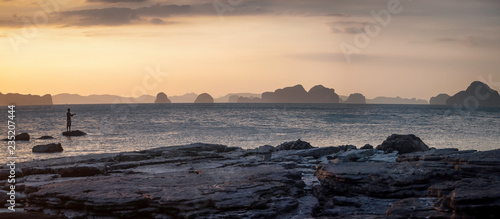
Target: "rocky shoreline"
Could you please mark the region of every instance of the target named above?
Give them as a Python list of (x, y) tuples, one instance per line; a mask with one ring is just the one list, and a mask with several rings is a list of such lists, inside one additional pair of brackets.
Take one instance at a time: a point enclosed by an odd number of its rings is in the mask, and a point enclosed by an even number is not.
[[(285, 143), (276, 147), (267, 145), (254, 149), (247, 149), (202, 143), (180, 146), (165, 147), (135, 152), (90, 155), (25, 162), (20, 164), (16, 174), (16, 209), (27, 214), (42, 213), (47, 216), (66, 218), (336, 218), (500, 218), (500, 194), (500, 150), (483, 151), (428, 148), (419, 138), (412, 135), (393, 135), (376, 148), (366, 145), (359, 149), (351, 145), (316, 148), (301, 140)], [(0, 182), (7, 187), (8, 168), (0, 170)], [(7, 191), (0, 191), (0, 198), (5, 200)], [(1, 213), (2, 218), (11, 213)]]

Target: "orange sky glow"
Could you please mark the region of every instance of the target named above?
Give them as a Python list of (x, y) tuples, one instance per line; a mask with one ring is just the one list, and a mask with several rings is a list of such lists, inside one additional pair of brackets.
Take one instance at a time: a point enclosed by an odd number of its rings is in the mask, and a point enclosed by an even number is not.
[(230, 93), (243, 92), (260, 93), (301, 83), (307, 89), (318, 84), (333, 88), (342, 96), (360, 92), (367, 97), (388, 96), (414, 97), (428, 100), (432, 96), (442, 93), (453, 94), (466, 88), (472, 81), (482, 80), (498, 91), (500, 76), (500, 2), (491, 0), (476, 1), (460, 0), (429, 1), (425, 0), (401, 1), (387, 0), (355, 1), (333, 0), (290, 1), (280, 0), (202, 1), (110, 0), (70, 1), (66, 0), (16, 1), (0, 0), (0, 93), (46, 94), (73, 93), (82, 95), (99, 94), (110, 94), (126, 96), (154, 95), (164, 91), (168, 96), (190, 93), (209, 93), (216, 97)]

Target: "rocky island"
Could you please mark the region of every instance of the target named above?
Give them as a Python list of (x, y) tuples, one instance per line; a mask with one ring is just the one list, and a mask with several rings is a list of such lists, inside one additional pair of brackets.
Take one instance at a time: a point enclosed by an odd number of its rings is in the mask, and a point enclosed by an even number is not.
[[(200, 143), (180, 146), (163, 147), (141, 151), (106, 154), (99, 154), (22, 162), (16, 172), (16, 215), (27, 216), (34, 214), (67, 218), (88, 218), (92, 217), (121, 218), (329, 218), (333, 217), (358, 218), (498, 218), (500, 202), (500, 150), (484, 151), (430, 148), (419, 138), (413, 135), (392, 135), (378, 146), (365, 145), (359, 149), (352, 145), (324, 147), (316, 148), (301, 139), (276, 146), (267, 145), (252, 149)], [(0, 169), (0, 180), (6, 181), (9, 169)], [(6, 199), (7, 191), (0, 191), (1, 199)], [(2, 213), (1, 217), (7, 217), (9, 213)]]

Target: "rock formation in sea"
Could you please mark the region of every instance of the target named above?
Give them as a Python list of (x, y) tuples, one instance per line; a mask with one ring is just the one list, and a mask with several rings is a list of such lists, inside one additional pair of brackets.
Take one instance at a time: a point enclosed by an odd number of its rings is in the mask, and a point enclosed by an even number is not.
[(29, 95), (31, 94), (25, 95), (21, 94), (13, 93), (4, 94), (0, 93), (0, 105), (12, 105), (10, 104), (17, 105), (51, 105), (53, 104), (52, 99), (52, 95), (48, 94), (42, 96), (36, 95)]
[(85, 96), (74, 94), (63, 93), (61, 94), (57, 94), (53, 96), (54, 104), (115, 104), (120, 103), (118, 104), (132, 103), (136, 104), (139, 103), (152, 103), (155, 101), (155, 97), (150, 95), (143, 95), (137, 98), (131, 97), (126, 97), (115, 95), (109, 95), (105, 94), (101, 95), (93, 95)]
[[(15, 139), (13, 140), (18, 141), (29, 141), (30, 139), (30, 135), (27, 133), (20, 133), (22, 134), (15, 135)], [(5, 138), (1, 140), (8, 141), (11, 139)]]
[[(16, 198), (16, 207), (28, 212), (17, 217), (26, 218), (28, 213), (37, 212), (68, 218), (318, 218), (499, 218), (500, 188), (500, 149), (488, 151), (428, 148), (421, 139), (413, 135), (391, 135), (382, 143), (381, 151), (365, 145), (360, 149), (352, 145), (316, 147), (302, 140), (286, 142), (278, 146), (265, 145), (252, 149), (200, 143), (180, 146), (172, 146), (132, 152), (97, 154), (30, 161), (16, 164)], [(10, 168), (0, 167), (0, 181), (6, 182), (11, 172)], [(10, 189), (7, 182), (0, 189), (0, 199), (5, 197)]]
[(427, 104), (429, 103), (425, 100), (413, 98), (403, 98), (398, 96), (396, 97), (377, 97), (373, 99), (368, 99), (365, 101), (369, 104)]
[(75, 131), (67, 132), (63, 132), (62, 135), (67, 136), (82, 136), (86, 135), (86, 133), (82, 131), (78, 130), (73, 130)]
[(32, 148), (32, 152), (37, 153), (49, 153), (62, 152), (63, 150), (61, 143), (50, 143), (52, 144), (42, 145), (37, 145)]
[(447, 94), (440, 94), (434, 97), (431, 97), (429, 103), (432, 105), (446, 105), (446, 101), (451, 97)]
[(349, 96), (345, 102), (345, 103), (352, 104), (366, 104), (366, 100), (365, 96), (360, 93), (354, 93)]
[(486, 84), (482, 82), (478, 81), (473, 81), (470, 85), (465, 91), (461, 91), (456, 94), (452, 96), (446, 101), (446, 105), (457, 106), (473, 107), (482, 106), (493, 106), (497, 107), (500, 106), (500, 96), (498, 91), (492, 89)]
[(331, 88), (327, 88), (322, 85), (317, 85), (313, 87), (308, 91), (308, 98), (307, 102), (310, 103), (339, 103), (340, 98), (339, 97), (335, 92), (335, 90)]
[(280, 89), (278, 89), (273, 92), (266, 92), (262, 94), (262, 102), (271, 103), (339, 103), (339, 96), (335, 93), (334, 89), (326, 88), (324, 86), (320, 85), (315, 86), (307, 92), (302, 85), (298, 85), (291, 87), (287, 87)]
[(162, 92), (158, 93), (157, 95), (154, 103), (171, 103), (171, 102), (168, 98), (166, 94)]
[(239, 98), (238, 96), (237, 103), (260, 103), (263, 101), (259, 98), (255, 97), (244, 97), (240, 96)]
[(203, 93), (199, 95), (194, 102), (195, 103), (214, 103), (214, 99), (207, 93)]
[(241, 97), (237, 95), (231, 95), (230, 97), (229, 95), (228, 102), (231, 103), (237, 103), (239, 98)]

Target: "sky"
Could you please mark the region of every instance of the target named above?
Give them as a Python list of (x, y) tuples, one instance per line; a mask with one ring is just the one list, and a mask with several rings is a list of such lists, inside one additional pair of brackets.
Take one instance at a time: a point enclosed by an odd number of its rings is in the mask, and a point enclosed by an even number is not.
[(492, 0), (214, 0), (0, 0), (0, 93), (49, 94), (69, 93), (85, 95), (98, 94), (111, 94), (125, 96), (155, 95), (163, 91), (169, 96), (191, 93), (208, 93), (215, 97), (238, 92), (260, 93), (301, 83), (307, 90), (318, 84), (335, 89), (338, 94), (362, 93), (368, 98), (383, 96), (427, 99), (440, 93), (454, 94), (464, 89), (473, 81), (480, 80), (500, 91), (500, 1)]

